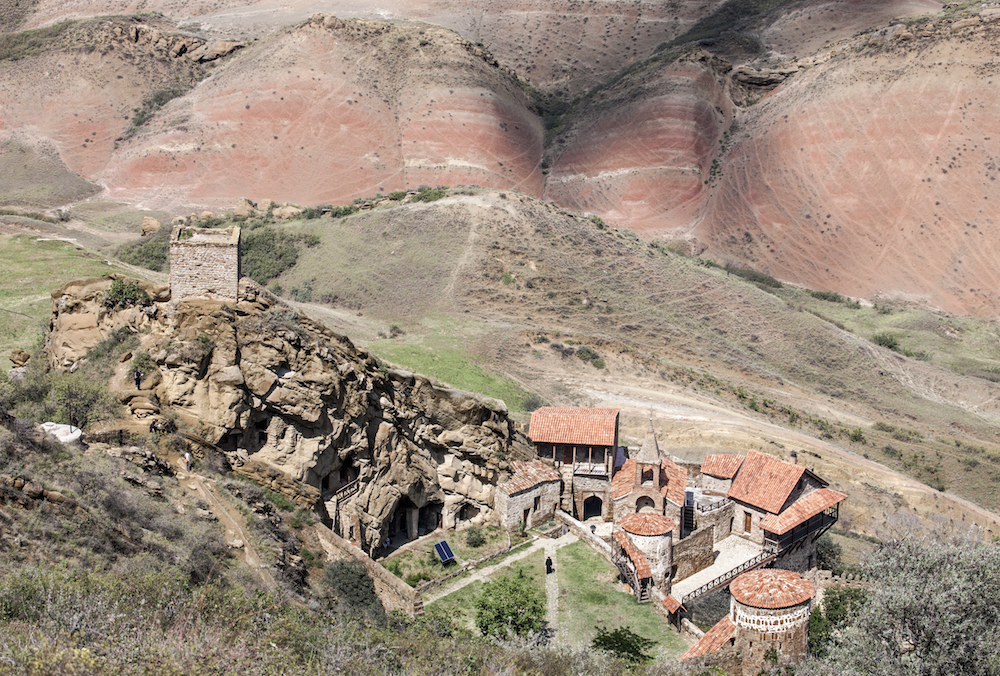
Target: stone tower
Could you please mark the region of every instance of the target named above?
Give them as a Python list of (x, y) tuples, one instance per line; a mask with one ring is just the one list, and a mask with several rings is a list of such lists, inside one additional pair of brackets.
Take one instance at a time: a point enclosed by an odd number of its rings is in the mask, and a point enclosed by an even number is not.
[(172, 230), (170, 242), (170, 269), (169, 280), (172, 301), (194, 296), (237, 301), (239, 280), (241, 275), (239, 251), (240, 227), (220, 228), (200, 228), (176, 225)]
[(661, 458), (651, 419), (643, 444), (635, 458), (634, 480), (632, 490), (634, 511), (663, 514), (664, 510), (661, 480)]
[(735, 647), (743, 657), (742, 676), (752, 676), (762, 669), (767, 651), (772, 648), (776, 651), (780, 664), (794, 664), (804, 659), (808, 653), (808, 623), (814, 589), (813, 583), (804, 579), (796, 572), (773, 569), (765, 569), (748, 572), (736, 578), (730, 585), (731, 601), (730, 618), (735, 626)]
[(628, 535), (634, 545), (648, 560), (655, 586), (662, 587), (665, 582), (669, 582), (672, 563), (672, 534), (675, 524), (673, 520), (663, 515), (652, 513), (632, 513), (622, 518), (619, 525)]

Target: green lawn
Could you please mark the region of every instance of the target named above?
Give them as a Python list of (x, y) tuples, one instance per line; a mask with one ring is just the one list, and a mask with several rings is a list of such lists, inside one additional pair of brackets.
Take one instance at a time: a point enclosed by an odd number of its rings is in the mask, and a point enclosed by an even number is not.
[(570, 644), (590, 644), (596, 634), (596, 627), (600, 625), (610, 629), (627, 626), (636, 633), (657, 643), (650, 652), (663, 650), (667, 656), (678, 657), (688, 648), (667, 622), (650, 604), (638, 604), (632, 594), (618, 591), (617, 570), (609, 563), (580, 540), (557, 551), (556, 572), (559, 577), (559, 612), (560, 634)]
[[(431, 612), (440, 612), (447, 617), (451, 617), (457, 622), (475, 631), (475, 601), (481, 592), (484, 583), (476, 580), (458, 590), (427, 605), (426, 609)], [(542, 599), (546, 599), (544, 563), (545, 553), (540, 549), (526, 557), (498, 570), (489, 579), (495, 579), (523, 572)]]

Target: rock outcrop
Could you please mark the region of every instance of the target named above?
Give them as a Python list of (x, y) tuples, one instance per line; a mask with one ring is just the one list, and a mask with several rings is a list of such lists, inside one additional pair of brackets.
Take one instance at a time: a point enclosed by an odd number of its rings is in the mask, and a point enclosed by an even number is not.
[(241, 281), (240, 302), (232, 303), (195, 298), (166, 302), (163, 288), (146, 285), (154, 303), (117, 310), (103, 306), (102, 298), (112, 278), (70, 283), (53, 293), (53, 312), (46, 354), (51, 366), (65, 369), (85, 357), (87, 350), (119, 327), (129, 326), (142, 334), (137, 356), (147, 352), (155, 368), (136, 391), (128, 378), (116, 378), (120, 397), (138, 418), (155, 418), (169, 411), (187, 439), (222, 450), (235, 470), (254, 478), (267, 474), (265, 485), (323, 513), (321, 498), (328, 499), (336, 529), (371, 549), (385, 538), (397, 509), (408, 509), (407, 519), (428, 508), (443, 525), (453, 525), (460, 513), (480, 521), (491, 518), (495, 484), (507, 477), (508, 459), (531, 453), (527, 441), (516, 433), (503, 403), (432, 385), (424, 376), (386, 368), (347, 339), (298, 314), (249, 280)]

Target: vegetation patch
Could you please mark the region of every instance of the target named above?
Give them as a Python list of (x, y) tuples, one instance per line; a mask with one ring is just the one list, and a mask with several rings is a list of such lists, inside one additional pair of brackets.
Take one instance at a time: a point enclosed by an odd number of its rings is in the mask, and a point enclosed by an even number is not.
[(166, 270), (169, 266), (169, 241), (172, 228), (168, 225), (161, 225), (154, 234), (121, 245), (115, 250), (114, 255), (123, 262), (159, 272)]
[(686, 650), (686, 646), (660, 615), (648, 604), (638, 604), (633, 595), (619, 590), (622, 586), (617, 581), (617, 571), (602, 557), (594, 553), (584, 542), (580, 541), (557, 550), (556, 572), (559, 576), (560, 596), (559, 618), (560, 628), (568, 642), (590, 644), (598, 636), (598, 626), (609, 632), (620, 627), (629, 627), (631, 631), (647, 639), (655, 641), (666, 654), (677, 657)]
[(75, 21), (63, 21), (47, 27), (0, 35), (0, 61), (14, 61), (45, 53), (53, 48), (53, 41), (62, 34), (70, 27), (76, 23)]

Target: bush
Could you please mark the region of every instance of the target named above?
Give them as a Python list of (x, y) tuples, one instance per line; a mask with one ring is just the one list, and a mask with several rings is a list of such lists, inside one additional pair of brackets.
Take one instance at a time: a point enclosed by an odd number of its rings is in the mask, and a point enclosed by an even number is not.
[(476, 525), (474, 525), (467, 529), (465, 536), (466, 542), (470, 547), (477, 548), (486, 544), (486, 538), (482, 528)]
[(241, 237), (240, 248), (242, 273), (264, 286), (270, 281), (295, 265), (298, 258), (298, 238), (283, 232), (277, 232), (273, 228), (266, 226), (250, 230)]
[(522, 570), (516, 576), (512, 575), (485, 584), (481, 594), (475, 601), (476, 610), (475, 624), (483, 635), (504, 638), (509, 634), (524, 635), (540, 631), (545, 612), (544, 603)]
[(894, 351), (898, 351), (900, 347), (897, 337), (893, 334), (888, 332), (881, 332), (874, 335), (871, 342)]
[(327, 563), (323, 578), (323, 585), (326, 590), (328, 598), (340, 612), (357, 617), (363, 617), (381, 624), (385, 623), (386, 617), (384, 608), (381, 601), (374, 591), (374, 584), (365, 567), (361, 562), (353, 559), (341, 559)]
[(135, 305), (146, 306), (150, 305), (152, 301), (146, 291), (141, 287), (137, 281), (125, 281), (121, 279), (115, 279), (108, 290), (104, 293), (103, 300), (103, 304), (107, 307), (117, 309), (121, 309)]
[(863, 432), (860, 428), (856, 428), (849, 433), (849, 438), (852, 442), (864, 444), (866, 440)]
[(394, 191), (388, 194), (387, 197), (389, 200), (396, 201), (401, 201), (406, 197), (407, 193), (404, 189), (399, 191)]
[(169, 267), (169, 241), (171, 230), (170, 225), (162, 225), (152, 235), (128, 242), (117, 247), (114, 253), (115, 257), (126, 263), (155, 271), (162, 271)]
[(782, 283), (771, 276), (764, 273), (749, 269), (743, 268), (738, 268), (734, 267), (728, 271), (735, 275), (764, 287), (775, 288), (782, 288)]
[(532, 412), (545, 405), (544, 401), (538, 394), (530, 393), (524, 398), (522, 405), (522, 409), (527, 412)]
[(441, 188), (437, 189), (428, 189), (420, 191), (413, 199), (416, 201), (427, 202), (432, 202), (440, 199), (446, 196), (446, 190)]

